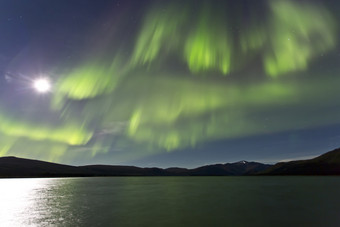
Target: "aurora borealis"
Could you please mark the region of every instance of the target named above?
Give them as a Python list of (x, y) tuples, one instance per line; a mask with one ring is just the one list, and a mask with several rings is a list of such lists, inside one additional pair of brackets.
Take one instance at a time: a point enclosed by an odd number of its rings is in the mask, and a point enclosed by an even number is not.
[[(336, 13), (340, 6), (336, 1), (252, 0), (232, 1), (105, 1), (56, 1), (49, 4), (41, 0), (27, 2), (6, 0), (0, 3), (6, 12), (2, 12), (0, 26), (0, 68), (1, 72), (0, 121), (0, 156), (10, 155), (73, 164), (96, 163), (121, 164), (137, 164), (141, 166), (192, 166), (215, 162), (226, 162), (244, 159), (271, 162), (286, 159), (317, 155), (340, 146), (340, 113), (339, 98), (340, 70), (338, 63), (340, 59), (338, 17)], [(51, 91), (46, 94), (39, 94), (31, 88), (32, 80), (41, 76), (48, 77), (52, 84)]]

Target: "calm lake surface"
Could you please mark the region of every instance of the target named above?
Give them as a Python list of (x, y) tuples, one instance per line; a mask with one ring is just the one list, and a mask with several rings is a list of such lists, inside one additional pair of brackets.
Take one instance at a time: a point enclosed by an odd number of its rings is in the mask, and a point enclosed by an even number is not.
[(105, 178), (64, 178), (32, 179), (0, 179), (0, 226), (136, 226), (340, 226), (340, 177), (109, 177)]

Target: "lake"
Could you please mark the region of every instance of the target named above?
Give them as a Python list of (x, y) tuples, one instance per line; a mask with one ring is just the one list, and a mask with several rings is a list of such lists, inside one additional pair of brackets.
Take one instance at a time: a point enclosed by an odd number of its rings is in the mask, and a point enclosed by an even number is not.
[(133, 226), (299, 226), (340, 226), (340, 177), (303, 177), (299, 176), (291, 177), (282, 176), (278, 177), (262, 176), (264, 177), (107, 177), (85, 178), (54, 178), (22, 179), (0, 179), (0, 226)]

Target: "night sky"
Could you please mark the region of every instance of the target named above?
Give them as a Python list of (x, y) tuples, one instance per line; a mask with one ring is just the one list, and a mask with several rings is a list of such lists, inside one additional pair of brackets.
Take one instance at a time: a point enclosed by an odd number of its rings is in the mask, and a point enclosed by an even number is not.
[[(179, 1), (165, 1), (123, 0), (119, 1), (71, 0), (48, 1), (44, 0), (1, 0), (0, 8), (0, 156), (15, 156), (76, 165), (101, 163), (111, 164), (168, 167), (172, 166), (194, 167), (206, 164), (233, 162), (243, 160), (273, 163), (284, 160), (312, 158), (340, 146), (340, 77), (339, 18), (340, 4), (336, 0), (321, 1), (301, 0)], [(49, 87), (40, 87), (37, 81), (45, 83)]]

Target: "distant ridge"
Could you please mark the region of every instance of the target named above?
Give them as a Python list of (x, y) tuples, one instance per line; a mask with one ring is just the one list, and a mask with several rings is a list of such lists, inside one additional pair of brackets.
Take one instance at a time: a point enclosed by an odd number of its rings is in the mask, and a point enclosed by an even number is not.
[(331, 151), (326, 153), (315, 158), (307, 160), (302, 160), (278, 163), (271, 167), (257, 174), (262, 175), (340, 175), (340, 148)]
[(89, 176), (89, 174), (83, 171), (77, 167), (73, 166), (59, 164), (36, 160), (26, 159), (11, 156), (9, 157), (4, 157), (0, 158), (0, 177), (64, 177), (71, 176), (69, 177), (76, 176)]
[(258, 172), (263, 171), (272, 166), (273, 165), (264, 164), (256, 162), (239, 161), (234, 163), (221, 164), (209, 165), (200, 167), (190, 170), (189, 171), (191, 176), (222, 176), (227, 175), (231, 176), (248, 175), (254, 174)]
[(100, 165), (73, 166), (53, 163), (49, 162), (13, 157), (0, 157), (0, 177), (59, 177), (75, 177), (98, 176), (232, 176), (249, 174), (253, 174), (259, 171), (263, 171), (272, 165), (261, 164), (263, 163), (240, 161), (241, 162), (223, 164), (209, 165), (193, 169), (179, 168), (176, 167), (164, 169), (158, 168), (143, 168), (132, 166)]
[(232, 163), (208, 165), (192, 169), (180, 168), (175, 167), (163, 169), (159, 168), (143, 168), (132, 166), (100, 165), (72, 166), (36, 160), (26, 159), (14, 157), (0, 157), (0, 178), (28, 177), (82, 177), (105, 176), (231, 176), (254, 175), (340, 175), (340, 149), (336, 149), (313, 159), (278, 163), (274, 165), (271, 165), (254, 162), (241, 161)]

